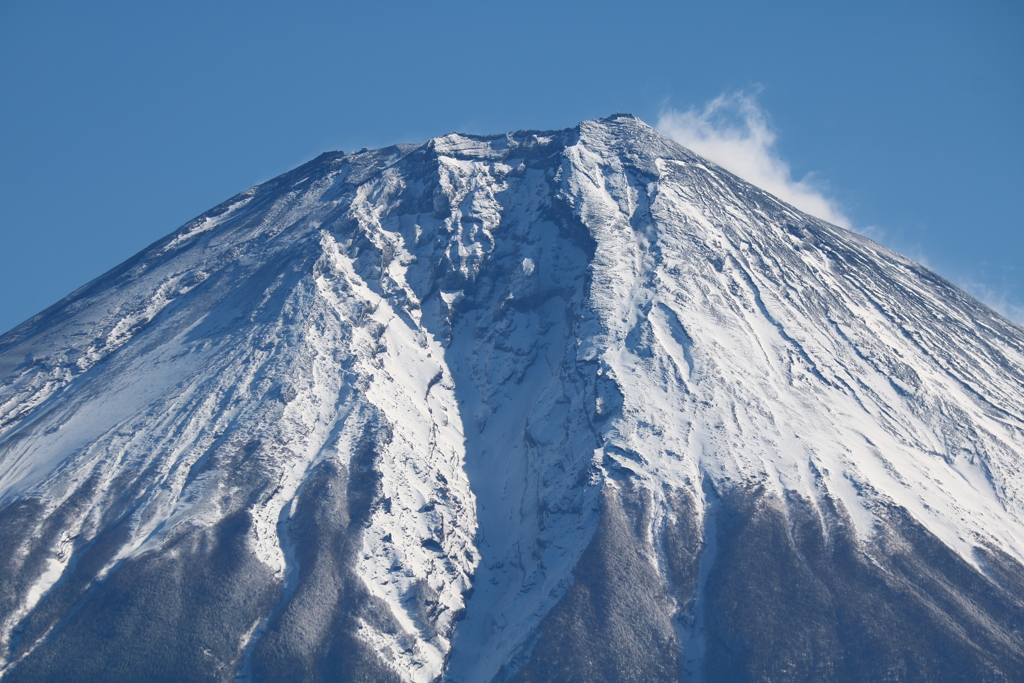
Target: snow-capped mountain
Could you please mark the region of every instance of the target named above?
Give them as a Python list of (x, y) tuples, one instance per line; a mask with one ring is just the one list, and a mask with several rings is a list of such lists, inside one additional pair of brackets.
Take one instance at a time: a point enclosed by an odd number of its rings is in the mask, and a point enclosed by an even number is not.
[(459, 135), (353, 154), (330, 153), (220, 205), (0, 338), (0, 669), (4, 680), (334, 680), (455, 681), (1021, 680), (1024, 663), (1024, 331), (917, 264), (866, 239), (808, 216), (680, 147), (632, 116), (615, 116), (562, 131), (485, 136)]

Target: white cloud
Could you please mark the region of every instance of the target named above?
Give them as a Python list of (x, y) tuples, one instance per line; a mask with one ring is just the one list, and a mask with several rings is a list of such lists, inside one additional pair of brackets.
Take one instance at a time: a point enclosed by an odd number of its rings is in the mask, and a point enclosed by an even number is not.
[(699, 109), (691, 108), (685, 111), (666, 109), (659, 118), (657, 128), (663, 133), (693, 151), (802, 210), (839, 226), (851, 229), (851, 222), (838, 208), (836, 202), (825, 195), (814, 183), (810, 175), (800, 180), (793, 180), (788, 164), (780, 158), (775, 148), (776, 134), (772, 129), (766, 115), (757, 103), (755, 95), (743, 92), (722, 94)]
[[(858, 232), (888, 247), (904, 253), (910, 252), (910, 257), (926, 267), (931, 268), (920, 245), (899, 244), (898, 236), (876, 227), (853, 226), (832, 198), (828, 197), (809, 175), (794, 181), (789, 165), (780, 157), (775, 145), (777, 137), (766, 114), (756, 101), (756, 93), (736, 92), (721, 95), (702, 106), (682, 111), (669, 108), (663, 111), (656, 126), (661, 132), (693, 151), (802, 210), (832, 223)], [(951, 276), (957, 285), (1001, 314), (1019, 324), (1024, 325), (1024, 307), (1015, 293), (985, 277)]]

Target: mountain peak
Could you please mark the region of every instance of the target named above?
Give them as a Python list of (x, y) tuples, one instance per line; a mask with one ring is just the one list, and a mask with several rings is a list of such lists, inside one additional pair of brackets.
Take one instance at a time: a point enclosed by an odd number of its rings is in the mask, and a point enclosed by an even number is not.
[(422, 144), (326, 155), (223, 203), (0, 339), (0, 537), (13, 551), (0, 567), (0, 664), (9, 680), (37, 679), (73, 670), (89, 677), (234, 679), (348, 677), (382, 680), (642, 680), (883, 679), (911, 669), (930, 681), (980, 675), (1009, 680), (1024, 664), (1024, 643), (1013, 625), (1024, 621), (1024, 450), (1024, 337), (1019, 329), (914, 262), (793, 208), (690, 153), (632, 115), (618, 114), (560, 131), (441, 136)]

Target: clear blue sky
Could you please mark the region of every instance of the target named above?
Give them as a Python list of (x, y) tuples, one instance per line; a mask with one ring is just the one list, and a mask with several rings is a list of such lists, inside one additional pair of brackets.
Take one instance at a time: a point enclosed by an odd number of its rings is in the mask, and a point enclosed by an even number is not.
[(705, 0), (701, 2), (287, 2), (8, 2), (0, 7), (0, 332), (13, 326), (232, 194), (279, 174), (326, 150), (416, 142), (452, 131), (488, 133), (527, 128), (559, 128), (616, 112), (632, 112), (654, 125), (666, 110), (699, 107), (723, 93), (754, 93), (776, 136), (774, 151), (799, 179), (810, 173), (852, 223), (950, 278), (1008, 306), (1019, 321), (1024, 307), (1024, 2), (1004, 0), (830, 3)]

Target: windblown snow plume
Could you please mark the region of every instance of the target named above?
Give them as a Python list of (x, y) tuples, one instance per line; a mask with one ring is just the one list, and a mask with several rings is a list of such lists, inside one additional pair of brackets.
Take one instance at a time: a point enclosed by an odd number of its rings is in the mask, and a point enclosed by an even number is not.
[[(0, 587), (0, 672), (4, 680), (736, 681), (741, 680), (1013, 680), (1024, 664), (1024, 332), (926, 269), (868, 240), (798, 210), (677, 144), (632, 116), (619, 115), (560, 131), (441, 138), (355, 154), (330, 153), (224, 203), (0, 338)], [(802, 203), (816, 196), (772, 160), (770, 131), (749, 111), (746, 134), (716, 140), (702, 127), (715, 108), (661, 120), (709, 144), (760, 146), (764, 176), (784, 180)], [(803, 205), (814, 214), (841, 220), (828, 206)]]
[(794, 180), (789, 166), (779, 155), (775, 147), (777, 136), (753, 94), (742, 92), (721, 94), (700, 108), (691, 108), (685, 111), (670, 109), (663, 112), (658, 121), (656, 128), (675, 141), (785, 201), (806, 212), (842, 227), (850, 228), (851, 224), (832, 199), (828, 198), (814, 183), (811, 177)]

